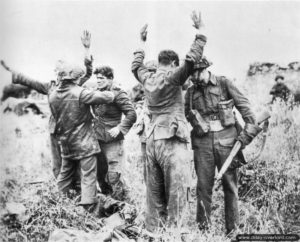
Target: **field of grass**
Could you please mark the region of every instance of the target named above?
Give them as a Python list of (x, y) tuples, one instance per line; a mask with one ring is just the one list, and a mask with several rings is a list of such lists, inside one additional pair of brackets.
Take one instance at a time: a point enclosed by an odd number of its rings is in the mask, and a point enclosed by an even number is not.
[[(47, 241), (51, 232), (58, 228), (77, 229), (87, 232), (101, 231), (101, 222), (90, 215), (84, 213), (76, 207), (74, 199), (60, 198), (52, 173), (47, 125), (48, 119), (31, 114), (19, 117), (13, 113), (1, 114), (0, 139), (1, 160), (0, 189), (0, 207), (1, 213), (0, 234), (2, 241)], [(239, 233), (281, 233), (300, 233), (300, 110), (300, 106), (290, 110), (285, 104), (278, 102), (271, 106), (263, 105), (269, 101), (268, 92), (273, 83), (273, 75), (252, 77), (243, 83), (237, 83), (247, 95), (253, 104), (255, 112), (259, 112), (265, 109), (269, 109), (272, 115), (265, 149), (259, 159), (249, 163), (240, 169), (239, 184), (241, 226)], [(192, 201), (187, 208), (177, 228), (167, 228), (161, 237), (166, 241), (229, 241), (224, 234), (224, 204), (223, 193), (220, 188), (219, 192), (214, 192), (213, 203), (212, 226), (210, 231), (204, 234), (198, 232), (195, 223), (195, 203)], [(127, 155), (125, 167), (125, 178), (130, 187), (130, 200), (138, 209), (138, 221), (142, 221), (145, 204), (145, 185), (143, 181), (142, 165), (140, 161), (140, 146), (138, 138), (133, 130), (127, 135), (125, 143)], [(6, 214), (6, 204), (12, 202), (22, 203), (26, 209), (24, 216), (17, 218)], [(262, 140), (261, 135), (245, 149), (245, 155), (249, 162), (259, 150)], [(194, 187), (196, 183), (195, 179), (191, 179), (188, 185)], [(295, 79), (300, 80), (299, 72)]]

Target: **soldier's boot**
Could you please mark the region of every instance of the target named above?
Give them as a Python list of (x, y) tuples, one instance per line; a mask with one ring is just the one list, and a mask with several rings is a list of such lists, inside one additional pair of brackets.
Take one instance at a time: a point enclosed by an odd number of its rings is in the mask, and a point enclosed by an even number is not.
[(100, 184), (99, 185), (99, 186), (101, 190), (102, 194), (107, 195), (111, 195), (113, 192), (113, 188), (105, 181)]

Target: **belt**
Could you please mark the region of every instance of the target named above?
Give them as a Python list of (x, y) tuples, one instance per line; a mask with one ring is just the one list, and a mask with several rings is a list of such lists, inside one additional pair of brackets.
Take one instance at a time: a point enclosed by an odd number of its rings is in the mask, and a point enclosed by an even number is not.
[(220, 120), (219, 114), (209, 114), (211, 115), (207, 115), (207, 119), (210, 121)]
[(211, 120), (209, 121), (210, 129), (209, 131), (216, 132), (220, 131), (224, 129), (225, 129), (222, 125), (220, 120)]

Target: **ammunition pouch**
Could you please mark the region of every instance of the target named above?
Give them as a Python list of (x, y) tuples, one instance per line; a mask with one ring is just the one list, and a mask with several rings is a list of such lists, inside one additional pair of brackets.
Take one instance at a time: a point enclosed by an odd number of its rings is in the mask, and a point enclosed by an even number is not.
[(193, 128), (194, 133), (198, 136), (200, 137), (204, 136), (208, 132), (210, 128), (209, 123), (206, 122), (197, 110), (193, 109), (189, 111), (189, 119), (191, 124)]
[(219, 102), (218, 107), (220, 120), (223, 127), (229, 127), (235, 125), (235, 119), (233, 111), (233, 107), (234, 103), (232, 99), (229, 100), (225, 101), (223, 101)]

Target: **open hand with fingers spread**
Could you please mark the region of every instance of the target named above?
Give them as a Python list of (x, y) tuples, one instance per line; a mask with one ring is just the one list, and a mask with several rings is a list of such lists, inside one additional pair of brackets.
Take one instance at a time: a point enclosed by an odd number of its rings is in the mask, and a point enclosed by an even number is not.
[(81, 38), (82, 43), (85, 48), (90, 48), (91, 40), (91, 36), (90, 31), (89, 33), (86, 29), (83, 33), (83, 36)]
[(148, 34), (147, 30), (148, 24), (145, 24), (142, 28), (140, 32), (140, 37), (141, 41), (146, 42), (147, 38), (147, 32)]
[(201, 18), (201, 13), (199, 12), (198, 16), (196, 12), (197, 11), (193, 11), (191, 15), (191, 18), (193, 22), (193, 27), (199, 30), (203, 25), (203, 22)]

